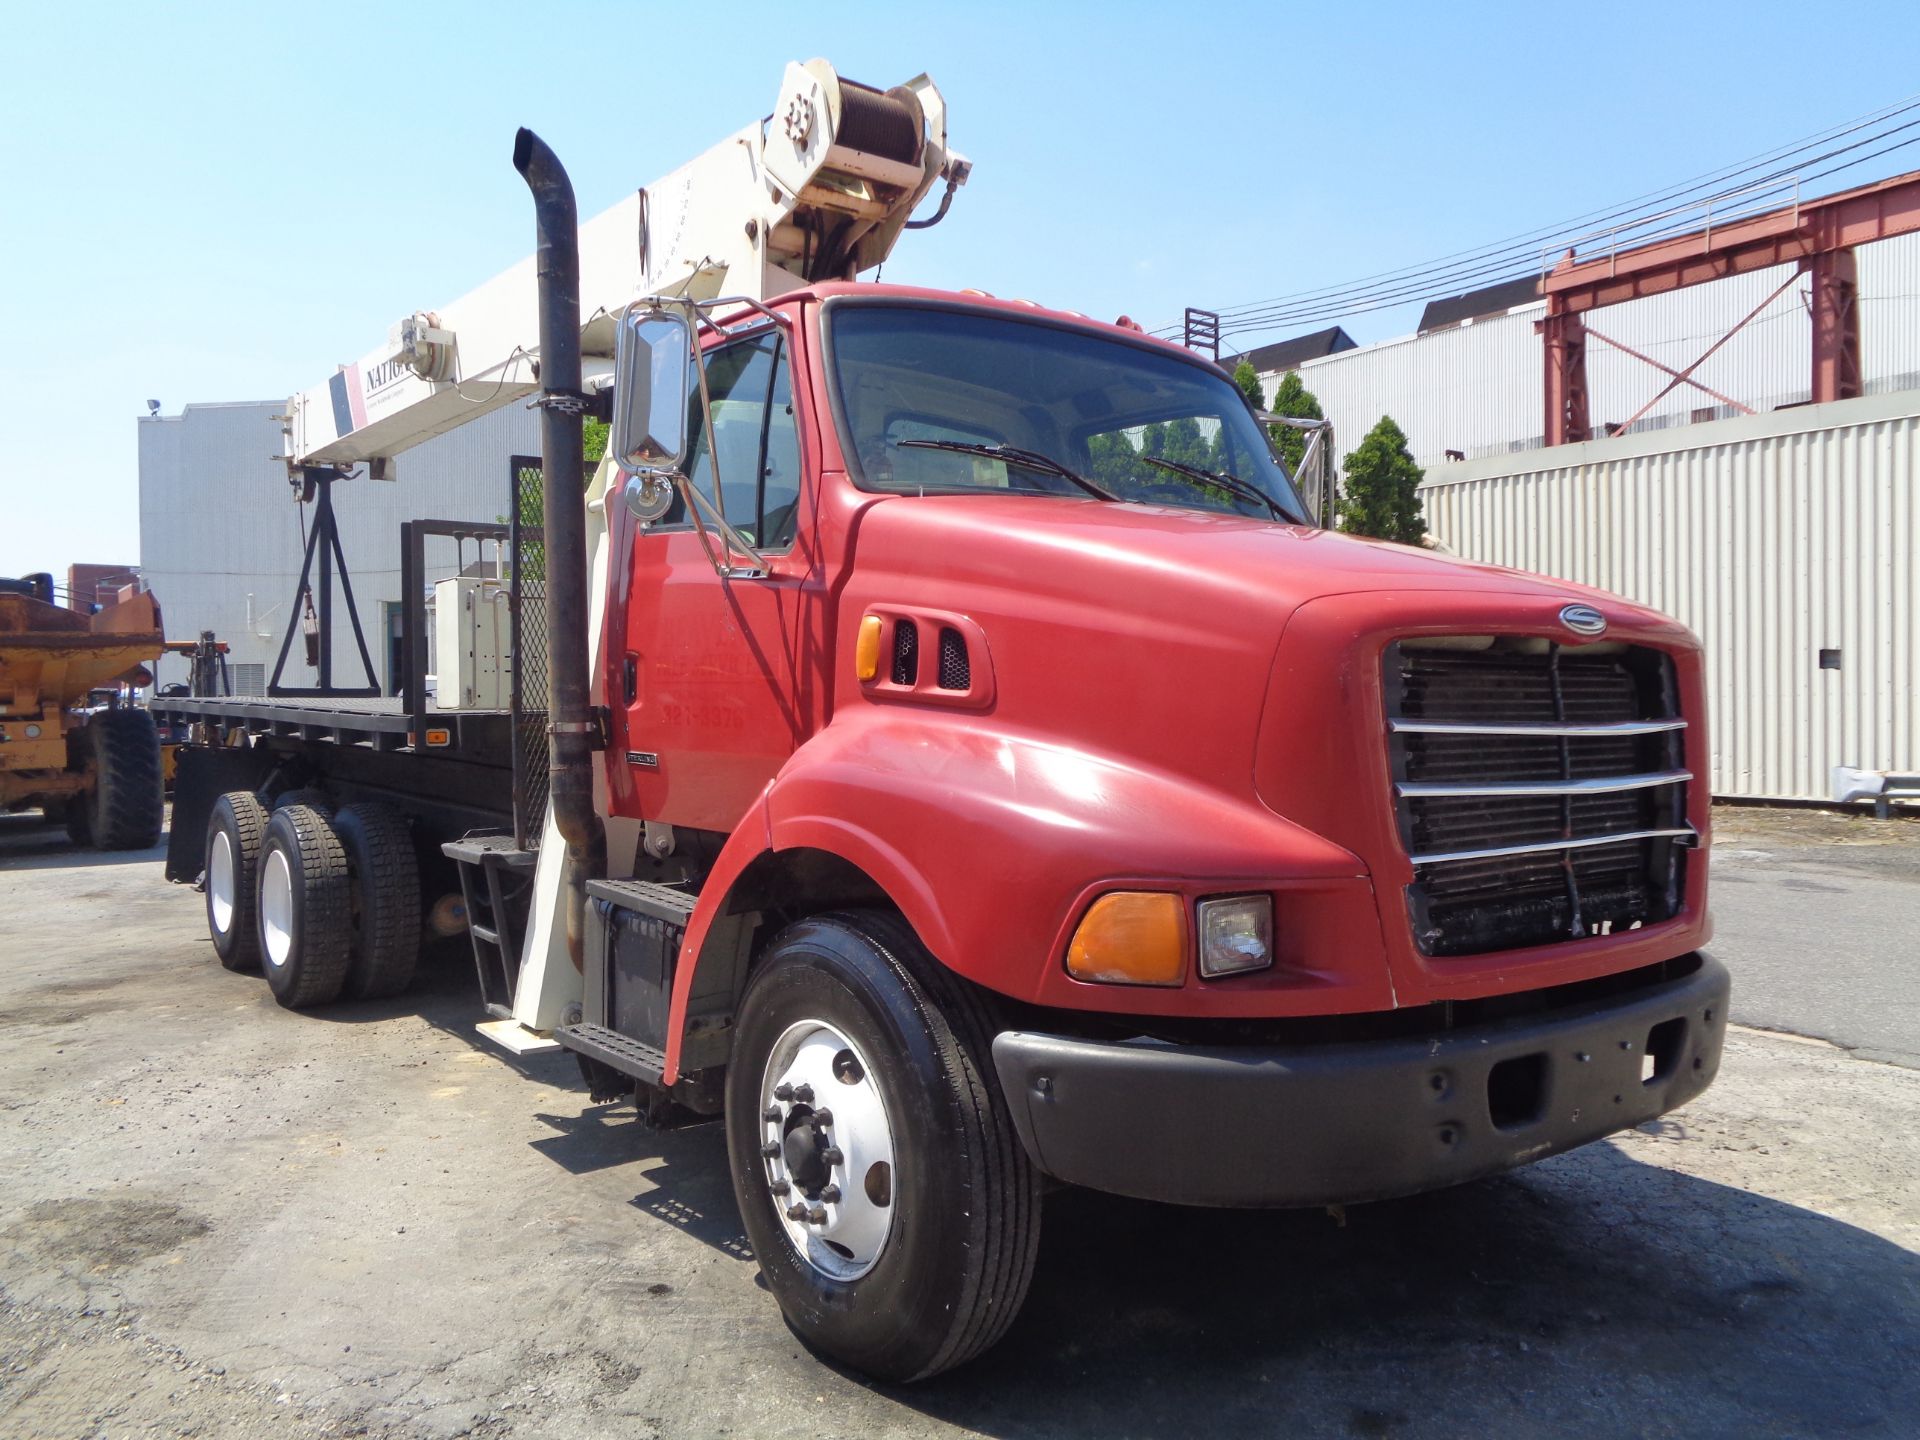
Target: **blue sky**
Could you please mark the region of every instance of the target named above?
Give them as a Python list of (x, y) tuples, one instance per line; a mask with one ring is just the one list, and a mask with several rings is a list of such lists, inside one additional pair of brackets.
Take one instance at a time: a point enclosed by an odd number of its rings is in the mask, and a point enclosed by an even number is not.
[[(1094, 5), (492, 4), (251, 6), (10, 5), (0, 55), (0, 460), (0, 574), (133, 557), (137, 548), (136, 419), (152, 396), (173, 414), (186, 402), (281, 398), (380, 343), (394, 319), (458, 295), (531, 249), (531, 207), (508, 161), (515, 126), (530, 124), (559, 151), (590, 215), (771, 108), (785, 61), (823, 54), (849, 77), (885, 86), (931, 71), (952, 107), (952, 141), (977, 167), (944, 225), (904, 240), (885, 278), (990, 291), (1148, 324), (1409, 265), (1577, 215), (1788, 142), (1919, 91), (1920, 6), (1865, 1), (1821, 19), (1809, 5)], [(1409, 331), (1413, 312), (1360, 316), (1348, 328), (1363, 342)]]

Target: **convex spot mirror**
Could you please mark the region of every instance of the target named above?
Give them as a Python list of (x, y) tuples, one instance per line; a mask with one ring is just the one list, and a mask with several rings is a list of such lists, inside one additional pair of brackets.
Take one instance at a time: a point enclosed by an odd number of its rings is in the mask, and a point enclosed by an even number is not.
[(617, 332), (615, 389), (610, 438), (616, 462), (629, 471), (683, 471), (688, 443), (688, 413), (695, 340), (691, 323), (683, 313), (634, 307), (623, 315)]
[(630, 515), (644, 525), (652, 525), (663, 519), (671, 509), (676, 492), (674, 478), (662, 471), (643, 471), (628, 477), (624, 492), (624, 503)]

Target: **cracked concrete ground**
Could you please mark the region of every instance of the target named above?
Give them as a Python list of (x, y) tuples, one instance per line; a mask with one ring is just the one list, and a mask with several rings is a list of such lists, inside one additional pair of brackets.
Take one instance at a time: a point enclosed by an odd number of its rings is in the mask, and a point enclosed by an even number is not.
[(1334, 1215), (1188, 1212), (1067, 1191), (1049, 1198), (1040, 1266), (1026, 1311), (1002, 1347), (971, 1367), (908, 1390), (874, 1388), (816, 1362), (785, 1331), (737, 1229), (715, 1126), (656, 1135), (623, 1109), (590, 1106), (569, 1060), (513, 1062), (473, 1035), (469, 976), (457, 951), (407, 1000), (300, 1016), (276, 1008), (261, 981), (221, 971), (203, 934), (200, 896), (160, 881), (158, 857), (76, 854), (13, 818), (0, 823), (0, 1436), (561, 1437), (740, 1435), (1238, 1436), (1915, 1436), (1920, 1420), (1920, 1071), (1868, 1062), (1822, 1044), (1736, 1030), (1717, 1087), (1667, 1121), (1493, 1182)]

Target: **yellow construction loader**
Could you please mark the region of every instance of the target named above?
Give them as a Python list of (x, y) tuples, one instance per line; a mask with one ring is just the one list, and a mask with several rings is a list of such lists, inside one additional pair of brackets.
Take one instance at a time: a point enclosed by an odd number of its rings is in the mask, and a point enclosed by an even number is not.
[(51, 576), (40, 574), (17, 580), (0, 579), (0, 812), (39, 808), (52, 821), (64, 821), (72, 839), (105, 850), (141, 849), (156, 845), (163, 825), (162, 757), (154, 722), (147, 712), (122, 701), (120, 685), (151, 681), (147, 666), (160, 654), (164, 641), (159, 608), (150, 593), (137, 591), (90, 615), (55, 604)]

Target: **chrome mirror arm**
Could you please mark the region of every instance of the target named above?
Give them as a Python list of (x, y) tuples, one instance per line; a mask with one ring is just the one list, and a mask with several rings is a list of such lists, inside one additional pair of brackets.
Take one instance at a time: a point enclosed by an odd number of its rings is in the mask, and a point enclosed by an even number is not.
[[(722, 511), (698, 489), (687, 475), (676, 472), (673, 477), (685, 500), (703, 548), (720, 578), (761, 579), (769, 573), (768, 561), (725, 517)], [(709, 517), (727, 549), (725, 557), (717, 556), (703, 512)], [(753, 563), (748, 566), (736, 566), (731, 563), (734, 552), (750, 557)]]
[[(1300, 463), (1291, 477), (1296, 488), (1307, 501), (1313, 523), (1323, 528), (1330, 528), (1333, 520), (1336, 480), (1332, 465), (1332, 423), (1326, 419), (1313, 420), (1257, 411), (1257, 418), (1266, 427), (1281, 426), (1306, 434), (1307, 438)], [(1320, 474), (1312, 476), (1316, 467)]]

